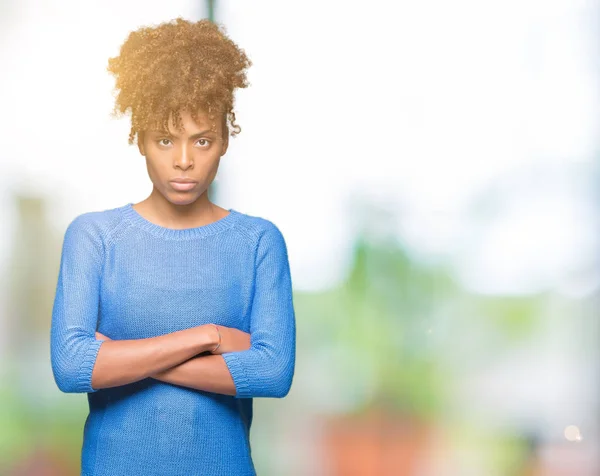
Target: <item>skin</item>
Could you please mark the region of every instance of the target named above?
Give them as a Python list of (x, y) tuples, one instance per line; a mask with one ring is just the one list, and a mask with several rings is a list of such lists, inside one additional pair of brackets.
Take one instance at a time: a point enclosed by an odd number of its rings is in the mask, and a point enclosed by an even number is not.
[[(168, 131), (146, 130), (139, 134), (138, 147), (141, 155), (145, 157), (149, 176), (153, 184), (152, 193), (144, 200), (132, 206), (145, 219), (161, 226), (174, 229), (182, 229), (206, 225), (226, 216), (230, 212), (210, 202), (207, 191), (216, 175), (221, 157), (227, 152), (228, 136), (224, 121), (216, 121), (214, 131), (210, 130), (212, 125), (207, 115), (200, 110), (196, 123), (186, 110), (181, 113), (183, 130), (177, 130), (171, 117)], [(162, 381), (205, 391), (235, 396), (236, 388), (221, 353), (250, 349), (250, 334), (234, 328), (219, 326), (219, 333), (214, 325), (208, 324), (151, 338), (130, 340), (114, 340), (96, 331), (96, 338), (105, 341), (100, 348), (92, 376), (92, 388), (97, 389), (122, 385), (149, 377)], [(183, 177), (198, 181), (191, 190), (181, 191), (175, 189), (169, 180)], [(221, 333), (221, 345), (214, 351)]]
[[(141, 133), (138, 142), (139, 152), (146, 158), (147, 172), (153, 184), (153, 189), (149, 197), (134, 205), (135, 210), (150, 221), (164, 227), (179, 229), (201, 226), (218, 220), (227, 215), (229, 211), (210, 202), (207, 191), (217, 173), (221, 157), (226, 153), (228, 146), (228, 136), (222, 122), (216, 120), (215, 131), (210, 131), (212, 125), (205, 113), (200, 112), (198, 122), (194, 122), (188, 111), (183, 111), (181, 115), (184, 132), (177, 131), (171, 118), (168, 131), (148, 130)], [(169, 181), (175, 178), (192, 178), (198, 182), (191, 191), (177, 191)]]

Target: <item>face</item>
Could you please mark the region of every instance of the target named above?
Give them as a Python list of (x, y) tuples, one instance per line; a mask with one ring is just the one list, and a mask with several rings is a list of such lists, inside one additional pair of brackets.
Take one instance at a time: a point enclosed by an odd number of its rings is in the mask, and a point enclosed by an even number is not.
[[(160, 192), (169, 202), (182, 205), (192, 203), (207, 191), (217, 172), (221, 156), (227, 152), (228, 138), (224, 130), (224, 122), (216, 120), (215, 130), (211, 130), (212, 123), (205, 113), (198, 114), (198, 122), (194, 122), (190, 114), (186, 111), (182, 111), (181, 115), (183, 131), (177, 131), (171, 119), (168, 131), (147, 130), (140, 134), (138, 145), (141, 154), (145, 156), (148, 173), (156, 191)], [(188, 179), (190, 183), (177, 183), (176, 180)]]

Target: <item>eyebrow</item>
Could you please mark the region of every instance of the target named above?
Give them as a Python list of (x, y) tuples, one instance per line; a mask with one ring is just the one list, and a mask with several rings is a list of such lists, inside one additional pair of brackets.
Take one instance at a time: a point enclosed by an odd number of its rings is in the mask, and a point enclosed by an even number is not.
[[(210, 129), (208, 129), (197, 133), (190, 136), (190, 139), (196, 139), (208, 133), (213, 133), (215, 132)], [(158, 135), (162, 135), (170, 137), (176, 137), (171, 134), (171, 133), (167, 131), (153, 130), (153, 133)]]

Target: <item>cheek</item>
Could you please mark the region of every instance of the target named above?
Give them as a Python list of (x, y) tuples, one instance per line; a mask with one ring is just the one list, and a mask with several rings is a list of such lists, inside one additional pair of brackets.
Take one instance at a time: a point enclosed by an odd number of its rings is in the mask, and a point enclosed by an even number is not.
[(164, 176), (168, 174), (167, 167), (167, 162), (163, 160), (156, 160), (156, 157), (149, 158), (147, 155), (146, 160), (146, 167), (149, 175), (153, 182), (161, 180)]

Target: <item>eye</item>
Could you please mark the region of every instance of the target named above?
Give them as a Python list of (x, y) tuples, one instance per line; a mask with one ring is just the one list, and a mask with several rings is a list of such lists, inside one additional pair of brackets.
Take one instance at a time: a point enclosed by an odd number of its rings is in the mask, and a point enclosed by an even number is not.
[(168, 143), (172, 142), (169, 140), (171, 139), (163, 138), (157, 141), (159, 145), (166, 146), (170, 145), (165, 143), (162, 141), (170, 142)]
[(210, 144), (211, 142), (206, 139), (203, 138), (199, 139), (198, 139), (196, 143), (199, 144), (202, 148), (206, 148), (211, 145)]

